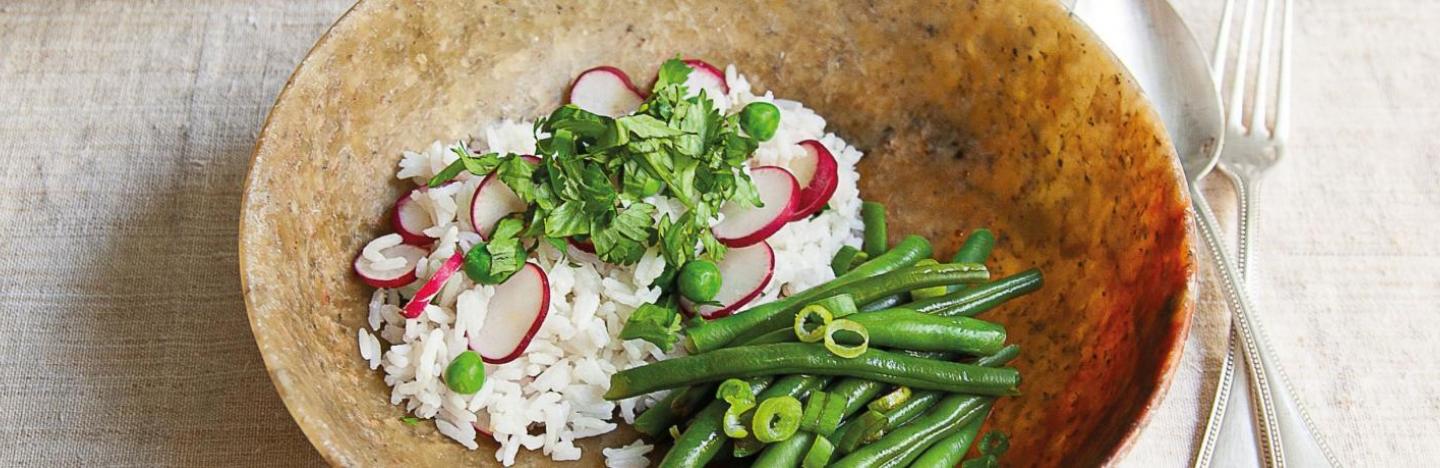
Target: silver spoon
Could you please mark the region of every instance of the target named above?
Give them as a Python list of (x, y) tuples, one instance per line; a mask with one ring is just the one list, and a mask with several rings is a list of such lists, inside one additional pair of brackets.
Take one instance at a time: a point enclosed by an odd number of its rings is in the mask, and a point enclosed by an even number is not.
[[(1194, 206), (1200, 218), (1198, 223), (1207, 245), (1219, 262), (1227, 303), (1232, 311), (1250, 307), (1233, 262), (1218, 239), (1219, 228), (1211, 210), (1200, 191), (1199, 180), (1213, 168), (1220, 156), (1224, 133), (1223, 111), (1210, 71), (1208, 61), (1193, 34), (1166, 0), (1081, 0), (1071, 10), (1094, 29), (1127, 67), (1155, 106), (1169, 132), (1185, 172)], [(1256, 435), (1239, 412), (1250, 413), (1241, 397), (1238, 405), (1233, 405), (1219, 444), (1229, 448), (1211, 459), (1211, 448), (1202, 447), (1196, 465), (1239, 466), (1256, 466), (1259, 462), (1256, 452), (1239, 449), (1255, 446)], [(1263, 457), (1277, 463), (1284, 459), (1278, 451), (1279, 445), (1261, 437), (1262, 444), (1268, 448)], [(1235, 370), (1231, 361), (1223, 371), (1228, 374)], [(1218, 417), (1226, 418), (1222, 407)], [(1207, 437), (1206, 444), (1216, 443)]]

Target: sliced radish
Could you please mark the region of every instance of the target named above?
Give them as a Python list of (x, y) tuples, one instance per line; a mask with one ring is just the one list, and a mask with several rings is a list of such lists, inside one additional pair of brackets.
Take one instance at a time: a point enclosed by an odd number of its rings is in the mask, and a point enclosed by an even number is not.
[(380, 251), (386, 258), (402, 258), (406, 261), (404, 267), (381, 270), (375, 269), (373, 262), (361, 255), (357, 256), (354, 262), (354, 270), (367, 285), (378, 288), (398, 288), (409, 284), (416, 279), (416, 266), (419, 260), (426, 256), (427, 250), (413, 245), (401, 244), (384, 249)]
[(636, 110), (645, 98), (645, 94), (636, 87), (624, 71), (610, 66), (599, 66), (580, 73), (573, 82), (568, 92), (567, 101), (589, 112), (610, 117), (617, 117), (629, 114)]
[(774, 251), (768, 243), (762, 242), (749, 247), (729, 249), (718, 265), (722, 281), (719, 291), (715, 298), (719, 305), (697, 305), (685, 299), (681, 301), (682, 307), (689, 312), (697, 312), (707, 320), (731, 315), (760, 295), (772, 279), (775, 263)]
[(707, 96), (719, 103), (725, 103), (729, 90), (724, 73), (719, 69), (704, 61), (696, 59), (688, 59), (683, 62), (690, 67), (692, 71), (687, 78), (686, 84), (689, 96), (698, 95), (701, 89), (705, 90)]
[(592, 241), (586, 240), (579, 240), (573, 237), (567, 239), (569, 244), (578, 250), (590, 254), (595, 254), (595, 247)]
[(729, 201), (721, 207), (720, 211), (724, 219), (712, 228), (712, 232), (720, 242), (730, 247), (743, 247), (758, 243), (769, 237), (791, 219), (791, 214), (799, 203), (800, 188), (794, 177), (786, 169), (776, 166), (762, 166), (751, 169), (751, 179), (763, 204), (761, 207), (755, 207), (747, 202)]
[(815, 140), (806, 140), (799, 143), (806, 151), (806, 155), (792, 161), (790, 169), (801, 187), (800, 200), (792, 216), (791, 221), (803, 219), (819, 211), (826, 205), (838, 186), (837, 163), (833, 156), (823, 144)]
[(392, 211), (392, 228), (403, 238), (405, 243), (415, 245), (428, 245), (436, 239), (423, 234), (423, 230), (429, 227), (433, 223), (429, 215), (419, 203), (415, 202), (415, 198), (423, 194), (425, 189), (421, 188), (411, 191), (397, 201)]
[(503, 283), (497, 285), (489, 303), (487, 315), (478, 334), (469, 336), (469, 347), (478, 352), (487, 364), (503, 364), (518, 358), (526, 349), (547, 315), (550, 301), (550, 292), (547, 276), (537, 264), (529, 263)]
[[(498, 171), (486, 176), (477, 187), (471, 199), (470, 221), (473, 230), (480, 235), (482, 239), (488, 240), (496, 225), (501, 219), (513, 213), (525, 212), (528, 205), (505, 184), (499, 180)], [(540, 164), (540, 159), (534, 156), (524, 155), (523, 159), (533, 164)]]
[(413, 319), (418, 317), (424, 312), (425, 308), (444, 285), (464, 264), (464, 253), (458, 250), (442, 264), (422, 286), (418, 289), (416, 293), (404, 307), (403, 314), (407, 319)]
[(471, 424), (478, 432), (483, 434), (487, 437), (494, 438), (491, 420), (488, 411), (482, 411), (477, 413), (476, 421)]

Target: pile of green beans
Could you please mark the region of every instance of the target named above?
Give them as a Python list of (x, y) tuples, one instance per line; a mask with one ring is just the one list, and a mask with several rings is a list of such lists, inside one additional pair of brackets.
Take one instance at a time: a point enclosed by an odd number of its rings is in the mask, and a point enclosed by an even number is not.
[[(995, 243), (995, 236), (984, 228), (971, 233), (949, 264), (915, 265), (933, 253), (928, 240), (910, 235), (886, 251), (885, 207), (869, 203), (861, 210), (867, 226), (863, 252), (852, 248), (831, 264), (838, 277), (827, 284), (727, 317), (687, 328), (689, 355), (618, 372), (613, 377), (606, 399), (627, 398), (673, 388), (671, 394), (636, 418), (635, 428), (652, 439), (677, 434), (673, 445), (660, 462), (661, 467), (700, 467), (724, 458), (753, 456), (753, 467), (796, 467), (831, 453), (827, 466), (956, 466), (972, 444), (996, 397), (1019, 393), (1020, 374), (1004, 364), (1018, 356), (1018, 346), (1005, 344), (1007, 334), (1001, 325), (972, 317), (1042, 287), (1041, 272), (1033, 269), (991, 281), (984, 265)], [(715, 399), (715, 383), (734, 378), (745, 379), (759, 402), (781, 398), (804, 401), (812, 393), (823, 389), (828, 398), (843, 402), (840, 427), (822, 442), (808, 425), (788, 436), (771, 436), (761, 443), (753, 433), (742, 439), (731, 439), (725, 431), (729, 402)], [(802, 307), (839, 294), (849, 294), (862, 311), (844, 317), (862, 326), (871, 346), (854, 358), (839, 357), (818, 343), (798, 343), (793, 320)], [(942, 296), (912, 301), (909, 291), (937, 287), (948, 289)], [(736, 410), (743, 424), (750, 425), (756, 409)]]

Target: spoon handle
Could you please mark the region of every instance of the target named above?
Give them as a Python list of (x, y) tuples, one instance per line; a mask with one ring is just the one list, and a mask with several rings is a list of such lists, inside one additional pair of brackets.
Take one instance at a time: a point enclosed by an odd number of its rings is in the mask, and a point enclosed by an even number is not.
[[(1218, 235), (1220, 229), (1213, 212), (1195, 184), (1191, 184), (1191, 197), (1199, 218), (1200, 229), (1206, 245), (1216, 260), (1221, 279), (1222, 292), (1233, 319), (1234, 335), (1239, 338), (1239, 350), (1250, 370), (1248, 382), (1254, 393), (1253, 401), (1260, 409), (1261, 451), (1269, 465), (1283, 468), (1289, 460), (1299, 466), (1338, 466), (1333, 456), (1310, 424), (1301, 404), (1291, 389), (1282, 370), (1271, 356), (1270, 346), (1262, 327), (1254, 313), (1256, 310), (1241, 279), (1240, 272)], [(1206, 449), (1211, 448), (1207, 439), (1196, 466), (1208, 466), (1211, 460)], [(1227, 400), (1232, 402), (1244, 395), (1233, 395), (1233, 389)], [(1249, 222), (1253, 220), (1253, 214), (1246, 214), (1247, 235)]]

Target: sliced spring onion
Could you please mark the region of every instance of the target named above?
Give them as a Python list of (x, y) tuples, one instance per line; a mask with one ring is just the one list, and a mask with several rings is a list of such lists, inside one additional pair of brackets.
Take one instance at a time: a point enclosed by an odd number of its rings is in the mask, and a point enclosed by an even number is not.
[(817, 390), (811, 392), (806, 401), (801, 420), (801, 428), (808, 431), (816, 432), (820, 422), (821, 416), (827, 401), (830, 397), (829, 393)]
[(912, 393), (911, 389), (906, 386), (899, 386), (887, 394), (870, 402), (868, 408), (875, 411), (883, 413), (894, 409), (909, 400)]
[(837, 394), (832, 394), (826, 400), (822, 409), (814, 432), (825, 437), (829, 437), (835, 433), (844, 418), (846, 410), (847, 403), (846, 399)]
[[(863, 354), (868, 348), (869, 336), (865, 327), (854, 321), (842, 319), (833, 321), (825, 327), (825, 334), (824, 338), (825, 346), (831, 353), (843, 358), (854, 358)], [(858, 336), (859, 344), (849, 345), (837, 342), (836, 333), (847, 332)]]
[[(833, 320), (833, 315), (822, 306), (815, 304), (804, 306), (796, 315), (793, 329), (797, 337), (801, 342), (811, 343), (818, 342), (824, 339), (825, 329)], [(813, 324), (818, 321), (818, 325)], [(807, 326), (811, 327), (807, 331)]]
[(725, 434), (729, 437), (739, 439), (748, 437), (749, 433), (746, 429), (742, 417), (745, 412), (755, 407), (755, 396), (749, 383), (738, 379), (727, 379), (721, 383), (717, 390), (716, 397), (730, 404), (722, 418), (722, 427)]
[(677, 440), (681, 437), (681, 432), (678, 426), (673, 425), (669, 427), (669, 433), (673, 440)]
[(724, 414), (722, 420), (722, 427), (724, 432), (728, 437), (736, 439), (743, 439), (749, 437), (750, 434), (746, 428), (742, 417), (744, 413), (753, 407), (755, 403), (751, 402), (743, 405), (737, 404), (731, 404)]
[(742, 380), (733, 378), (723, 381), (717, 390), (716, 397), (734, 406), (739, 402), (744, 402), (748, 401), (753, 406), (755, 395), (752, 391), (751, 386), (746, 382)]
[[(938, 286), (916, 289), (910, 291), (911, 298), (915, 300), (919, 300), (932, 298), (942, 296), (949, 292), (949, 286)], [(939, 265), (938, 261), (931, 259), (923, 259), (916, 263), (916, 266), (926, 266)]]
[(801, 403), (795, 398), (790, 396), (780, 396), (766, 399), (760, 403), (754, 414), (752, 426), (756, 439), (764, 443), (774, 443), (788, 439), (799, 429), (802, 413)]
[(844, 452), (854, 451), (869, 440), (874, 439), (878, 440), (879, 436), (883, 434), (887, 421), (884, 414), (872, 410), (868, 410), (848, 424), (846, 430), (842, 432), (835, 444)]
[(834, 453), (834, 446), (826, 437), (820, 436), (816, 436), (814, 441), (804, 457), (802, 464), (802, 468), (822, 468), (828, 465)]
[(983, 437), (977, 449), (981, 454), (998, 456), (1008, 451), (1009, 445), (1009, 438), (1005, 433), (996, 431), (991, 431)]
[(831, 314), (833, 318), (840, 318), (858, 312), (858, 306), (850, 294), (839, 294), (816, 301), (810, 305), (821, 306)]

